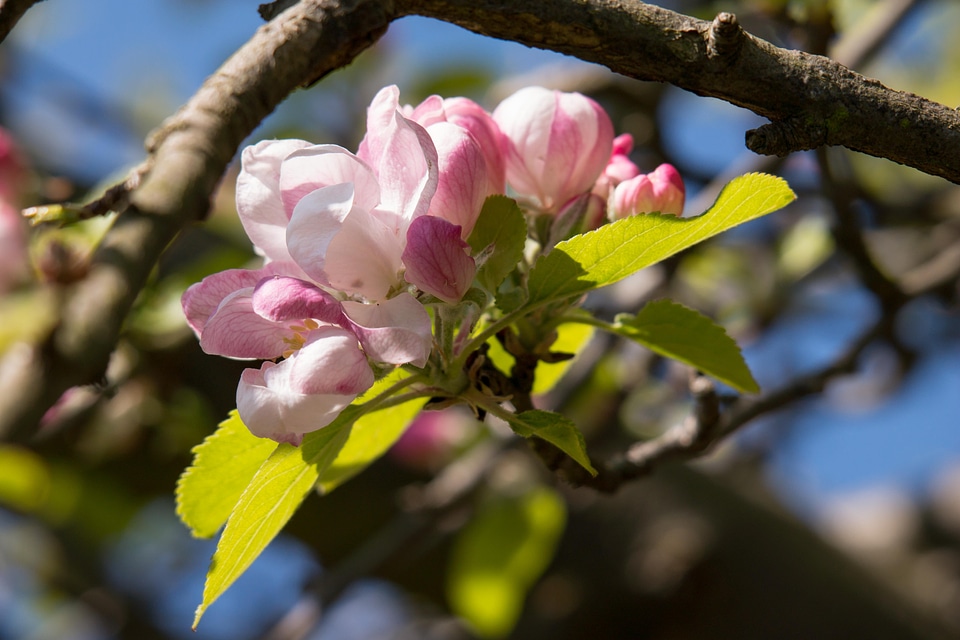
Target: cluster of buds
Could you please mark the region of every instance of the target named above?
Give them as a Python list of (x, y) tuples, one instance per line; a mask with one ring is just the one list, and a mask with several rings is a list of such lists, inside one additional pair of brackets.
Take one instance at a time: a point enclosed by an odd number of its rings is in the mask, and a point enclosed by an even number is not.
[(360, 394), (370, 388), (379, 374), (397, 365), (422, 369), (434, 360), (449, 361), (434, 336), (429, 307), (457, 308), (474, 283), (478, 259), (467, 242), (488, 196), (510, 194), (532, 216), (561, 216), (570, 211), (586, 212), (579, 229), (638, 213), (682, 213), (684, 189), (676, 169), (665, 164), (646, 176), (627, 157), (633, 142), (628, 135), (615, 138), (610, 118), (596, 102), (580, 94), (528, 87), (503, 101), (492, 114), (466, 98), (431, 97), (415, 107), (400, 105), (397, 87), (382, 88), (368, 108), (366, 133), (356, 153), (335, 145), (316, 145), (300, 140), (265, 141), (244, 150), (237, 186), (237, 209), (244, 228), (264, 262), (261, 269), (220, 271), (191, 286), (182, 297), (185, 314), (206, 353), (264, 362), (243, 372), (236, 395), (240, 417), (255, 435), (298, 445), (304, 434), (327, 425)]

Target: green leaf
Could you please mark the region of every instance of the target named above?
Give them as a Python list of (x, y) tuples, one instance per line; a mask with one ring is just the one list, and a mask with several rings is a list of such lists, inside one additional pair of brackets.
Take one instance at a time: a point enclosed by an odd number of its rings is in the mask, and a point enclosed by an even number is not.
[(244, 490), (262, 464), (278, 446), (275, 441), (257, 437), (250, 433), (235, 410), (220, 424), (217, 430), (192, 450), (194, 457), (193, 464), (184, 471), (178, 481), (176, 489), (176, 512), (194, 536), (205, 538), (213, 536), (227, 520)]
[[(358, 419), (352, 428), (349, 438), (332, 464), (320, 477), (318, 488), (322, 494), (326, 494), (356, 475), (385, 453), (400, 437), (420, 410), (425, 402), (425, 397), (364, 415)], [(394, 373), (379, 382), (367, 395), (373, 397), (407, 375), (401, 368)]]
[(279, 444), (275, 451), (260, 467), (241, 496), (229, 518), (219, 541), (206, 577), (202, 601), (196, 612), (193, 626), (194, 630), (207, 608), (249, 567), (289, 520), (322, 474), (335, 459), (349, 436), (350, 427), (361, 411), (360, 406), (352, 405), (345, 409), (333, 423), (317, 431), (307, 434), (299, 448), (286, 444)]
[(710, 319), (694, 310), (668, 300), (659, 300), (647, 304), (637, 315), (623, 314), (617, 316), (611, 328), (616, 333), (639, 343), (659, 354), (688, 364), (742, 392), (757, 393), (759, 388), (744, 360), (736, 342), (728, 336), (725, 330)]
[(537, 486), (518, 496), (498, 496), (488, 501), (462, 531), (454, 543), (447, 583), (447, 594), (453, 611), (466, 620), (482, 638), (500, 638), (509, 634), (520, 615), (527, 592), (548, 566), (554, 555), (565, 525), (566, 517), (565, 505), (556, 492), (546, 487)]
[(693, 218), (678, 218), (667, 215), (639, 215), (623, 219), (559, 243), (550, 253), (538, 259), (530, 273), (528, 306), (539, 306), (554, 301), (581, 295), (593, 289), (611, 284), (641, 269), (656, 263), (680, 251), (726, 230), (784, 207), (796, 198), (782, 178), (761, 174), (747, 174), (733, 180), (725, 186), (714, 205), (703, 215)]
[(526, 219), (515, 200), (503, 195), (495, 195), (487, 198), (468, 241), (474, 255), (484, 252), (491, 252), (478, 270), (477, 277), (481, 285), (490, 292), (495, 292), (506, 277), (517, 265), (522, 258), (527, 231)]
[(596, 476), (597, 472), (591, 464), (586, 451), (586, 446), (582, 435), (574, 423), (557, 413), (539, 410), (530, 410), (513, 416), (509, 419), (509, 423), (514, 432), (524, 437), (536, 436), (556, 446), (578, 463), (592, 475)]

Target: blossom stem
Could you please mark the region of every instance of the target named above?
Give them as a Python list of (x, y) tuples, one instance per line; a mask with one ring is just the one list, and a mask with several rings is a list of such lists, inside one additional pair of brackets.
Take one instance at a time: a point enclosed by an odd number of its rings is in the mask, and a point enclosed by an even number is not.
[(482, 345), (490, 338), (495, 335), (502, 329), (508, 326), (525, 315), (530, 310), (521, 306), (521, 308), (507, 314), (483, 330), (468, 342), (460, 352), (452, 367), (456, 371), (464, 366), (468, 356)]
[(419, 390), (393, 397), (400, 391), (416, 383), (425, 382), (425, 378), (421, 375), (412, 375), (397, 382), (373, 398), (359, 405), (367, 413), (391, 407), (425, 395), (430, 395), (424, 390)]

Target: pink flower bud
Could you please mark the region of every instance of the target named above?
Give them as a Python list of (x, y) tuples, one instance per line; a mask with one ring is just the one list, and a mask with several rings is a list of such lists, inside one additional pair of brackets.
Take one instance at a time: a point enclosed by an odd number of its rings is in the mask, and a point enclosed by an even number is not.
[(530, 87), (521, 90), (504, 100), (494, 112), (493, 118), (507, 138), (507, 181), (520, 197), (533, 200), (544, 212), (557, 213), (571, 200), (590, 191), (610, 159), (613, 142), (613, 128), (609, 117), (599, 104), (582, 94), (553, 91), (540, 87)]
[(614, 139), (612, 152), (606, 167), (593, 187), (584, 218), (584, 227), (589, 230), (599, 227), (606, 219), (608, 204), (616, 186), (622, 182), (635, 177), (640, 174), (639, 168), (628, 158), (633, 146), (633, 137), (629, 134), (622, 134)]
[(609, 161), (597, 183), (605, 179), (614, 187), (620, 183), (635, 177), (640, 174), (639, 167), (628, 158), (633, 146), (633, 137), (627, 133), (616, 137), (613, 142), (613, 149)]
[(662, 214), (682, 215), (685, 197), (685, 188), (681, 177), (673, 166), (665, 163), (649, 174), (642, 174), (621, 183), (615, 187), (608, 216), (613, 220), (638, 214), (658, 212)]

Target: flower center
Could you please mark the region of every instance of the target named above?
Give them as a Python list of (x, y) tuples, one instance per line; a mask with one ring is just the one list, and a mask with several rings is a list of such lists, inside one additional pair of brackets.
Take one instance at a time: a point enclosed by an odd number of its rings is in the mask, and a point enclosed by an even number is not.
[(296, 351), (303, 347), (306, 341), (306, 334), (310, 331), (314, 330), (320, 327), (320, 323), (312, 318), (308, 318), (303, 320), (301, 325), (290, 325), (290, 330), (294, 332), (292, 336), (283, 338), (283, 342), (290, 347), (282, 353), (282, 358), (288, 358)]

